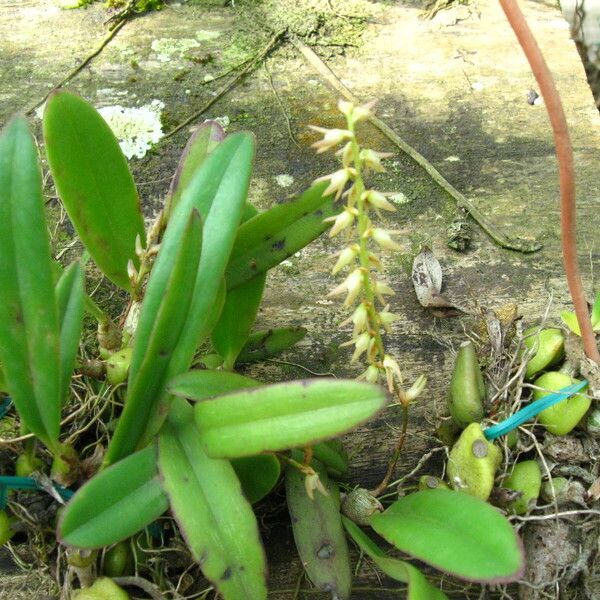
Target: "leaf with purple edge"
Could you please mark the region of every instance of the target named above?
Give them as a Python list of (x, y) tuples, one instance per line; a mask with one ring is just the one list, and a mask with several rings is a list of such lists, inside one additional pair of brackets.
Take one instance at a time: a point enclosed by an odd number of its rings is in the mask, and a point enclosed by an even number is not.
[(387, 400), (384, 391), (378, 386), (360, 382), (336, 379), (316, 379), (287, 382), (239, 391), (198, 403), (194, 408), (196, 421), (201, 437), (203, 446), (209, 455), (216, 458), (233, 458), (310, 445), (336, 436), (349, 430), (370, 418), (386, 405)]
[(182, 195), (183, 190), (188, 186), (196, 172), (201, 166), (207, 157), (225, 137), (226, 133), (220, 124), (213, 120), (205, 120), (189, 139), (184, 149), (171, 183), (165, 207), (165, 217), (167, 221)]
[(522, 543), (508, 520), (489, 504), (463, 492), (440, 489), (435, 489), (413, 493), (396, 501), (382, 513), (374, 514), (369, 521), (376, 532), (398, 549), (441, 570), (467, 580), (485, 583), (504, 583), (518, 580), (523, 573), (524, 563)]

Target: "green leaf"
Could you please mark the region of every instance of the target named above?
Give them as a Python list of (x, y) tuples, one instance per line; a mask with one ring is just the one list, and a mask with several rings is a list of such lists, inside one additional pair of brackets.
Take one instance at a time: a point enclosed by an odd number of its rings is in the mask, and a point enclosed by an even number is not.
[(205, 221), (201, 259), (193, 290), (192, 302), (182, 335), (173, 356), (169, 371), (171, 376), (179, 375), (189, 369), (197, 348), (201, 341), (210, 334), (217, 322), (222, 305), (215, 310), (216, 301), (224, 290), (224, 276), (246, 201), (251, 174), (254, 151), (254, 138), (249, 134), (240, 132), (227, 137), (209, 156), (182, 195), (180, 206), (192, 202), (198, 207)]
[(266, 278), (266, 273), (262, 273), (235, 288), (227, 291), (224, 307), (219, 320), (212, 333), (212, 339), (214, 347), (224, 360), (223, 369), (232, 370), (237, 358), (247, 341), (262, 299)]
[[(200, 259), (202, 232), (201, 218), (197, 210), (193, 209), (189, 216), (187, 225), (179, 241), (179, 248), (173, 251), (172, 268), (165, 284), (154, 275), (163, 271), (152, 271), (142, 308), (134, 342), (125, 407), (121, 416), (104, 460), (106, 464), (111, 464), (126, 456), (134, 450), (148, 429), (149, 423), (160, 413), (160, 402), (164, 394), (168, 368), (173, 351), (181, 336), (191, 301), (192, 290), (188, 282), (196, 276)], [(170, 246), (164, 246), (159, 252), (158, 262), (161, 252), (170, 252)]]
[(126, 263), (131, 259), (137, 265), (135, 250), (136, 235), (145, 240), (143, 219), (134, 182), (118, 143), (108, 125), (96, 110), (84, 100), (69, 93), (60, 91), (53, 94), (48, 101), (44, 112), (43, 129), (49, 165), (59, 195), (79, 236), (98, 266), (109, 279), (127, 291), (131, 289)]
[(260, 331), (250, 335), (247, 341), (239, 353), (238, 358), (238, 363), (249, 363), (267, 359), (280, 353), (290, 348), (304, 338), (306, 334), (306, 329), (302, 327), (284, 327)]
[(386, 556), (383, 550), (376, 545), (355, 523), (346, 517), (342, 516), (343, 525), (348, 533), (360, 549), (372, 559), (375, 564), (383, 573), (396, 580), (406, 583), (408, 587), (407, 600), (447, 600), (447, 596), (440, 590), (430, 583), (422, 573), (412, 565), (404, 561)]
[(303, 566), (312, 583), (320, 590), (331, 592), (332, 597), (344, 600), (350, 597), (352, 582), (352, 576), (348, 548), (341, 521), (339, 491), (335, 483), (329, 481), (325, 469), (314, 460), (311, 464), (318, 473), (323, 486), (328, 492), (328, 496), (315, 489), (313, 499), (309, 498), (305, 486), (305, 476), (292, 466), (288, 466), (285, 471), (286, 497), (291, 520), (295, 543)]
[(411, 494), (397, 501), (382, 513), (374, 514), (371, 518), (371, 525), (376, 532), (400, 550), (441, 570), (471, 581), (491, 583), (502, 583), (518, 580), (524, 569), (522, 544), (508, 520), (489, 504), (465, 493), (441, 489), (434, 489)]
[(581, 334), (577, 318), (574, 312), (568, 311), (560, 311), (560, 317), (564, 324), (576, 335), (581, 336)]
[(195, 407), (196, 422), (202, 434), (203, 445), (210, 456), (222, 458), (232, 458), (309, 445), (345, 432), (370, 418), (386, 404), (386, 398), (382, 389), (377, 386), (353, 381), (320, 379), (288, 382), (235, 392), (199, 403)]
[(347, 454), (340, 440), (335, 439), (322, 442), (313, 446), (313, 456), (327, 467), (328, 471), (340, 475), (346, 473), (349, 467), (349, 463)]
[(84, 301), (85, 293), (84, 274), (80, 261), (75, 261), (62, 274), (56, 285), (56, 293), (60, 327), (60, 348), (61, 378), (61, 399), (64, 403), (68, 393), (73, 372), (83, 325)]
[(233, 459), (232, 458), (231, 463), (241, 484), (245, 496), (250, 503), (254, 504), (263, 498), (274, 488), (278, 481), (281, 473), (281, 466), (279, 460), (273, 455), (259, 455)]
[(191, 182), (195, 174), (207, 157), (225, 137), (225, 131), (216, 121), (208, 120), (201, 124), (188, 141), (184, 149), (170, 187), (165, 210), (166, 221), (180, 200), (183, 191)]
[(594, 331), (600, 331), (600, 291), (596, 296), (593, 306), (592, 305), (591, 318), (592, 326)]
[(40, 174), (36, 149), (25, 118), (17, 118), (8, 125), (0, 137), (0, 357), (10, 394), (21, 417), (27, 428), (52, 448), (56, 448), (59, 432), (61, 397), (58, 311), (55, 298), (49, 239), (44, 213)]
[(63, 542), (81, 548), (98, 548), (121, 541), (142, 529), (163, 514), (168, 509), (168, 499), (159, 481), (157, 469), (157, 457), (156, 448), (153, 444), (102, 471), (80, 488), (66, 506), (58, 523), (58, 538)]
[(243, 496), (240, 484), (229, 461), (212, 459), (206, 456), (201, 446), (198, 433), (194, 425), (192, 408), (183, 399), (176, 399), (172, 404), (168, 419), (159, 436), (159, 465), (174, 516), (184, 538), (194, 557), (199, 563), (204, 574), (214, 585), (225, 600), (236, 600), (244, 598), (259, 600), (267, 597), (266, 580), (266, 563), (256, 521), (250, 505)]
[(197, 370), (191, 370), (172, 379), (168, 384), (168, 391), (172, 394), (192, 400), (197, 401), (208, 399), (233, 391), (245, 388), (261, 386), (261, 383), (253, 379), (232, 372), (199, 369)]
[(324, 219), (335, 214), (332, 196), (322, 197), (326, 184), (320, 184), (309, 189), (293, 202), (278, 205), (271, 209), (252, 218), (240, 227), (227, 271), (227, 288), (231, 289), (278, 264), (311, 242), (331, 225), (323, 223)]

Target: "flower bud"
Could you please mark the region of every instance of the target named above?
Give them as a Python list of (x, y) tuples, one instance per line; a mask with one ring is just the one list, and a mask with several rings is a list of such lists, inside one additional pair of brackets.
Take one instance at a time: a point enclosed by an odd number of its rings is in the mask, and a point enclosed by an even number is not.
[(379, 301), (383, 304), (385, 304), (384, 295), (394, 295), (395, 293), (391, 287), (384, 283), (380, 281), (376, 281), (374, 284), (374, 290), (377, 297)]
[(386, 332), (391, 333), (391, 324), (395, 321), (399, 320), (399, 316), (391, 312), (384, 310), (378, 313), (381, 324), (384, 328)]
[(133, 282), (137, 279), (138, 273), (137, 269), (136, 268), (132, 259), (129, 259), (127, 263), (127, 271), (129, 279)]
[(353, 146), (351, 142), (347, 142), (342, 149), (337, 151), (335, 155), (341, 156), (341, 160), (343, 167), (349, 167), (352, 165), (354, 156), (353, 153)]
[(370, 365), (364, 373), (364, 380), (370, 383), (375, 383), (378, 381), (381, 369), (374, 365)]
[(144, 250), (142, 243), (140, 234), (139, 233), (136, 235), (135, 242), (135, 252), (136, 254), (140, 259), (143, 254)]
[(343, 497), (341, 504), (341, 512), (347, 517), (359, 525), (368, 526), (370, 523), (370, 518), (374, 513), (383, 512), (383, 506), (367, 489), (361, 488), (356, 488)]

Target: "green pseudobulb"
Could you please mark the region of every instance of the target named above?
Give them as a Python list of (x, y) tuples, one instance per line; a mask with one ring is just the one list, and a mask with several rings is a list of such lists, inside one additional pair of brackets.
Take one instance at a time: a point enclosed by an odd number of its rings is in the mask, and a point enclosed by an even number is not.
[[(546, 427), (549, 432), (555, 435), (565, 435), (574, 429), (587, 412), (591, 404), (591, 399), (583, 393), (578, 393), (542, 411), (538, 416), (538, 421)], [(566, 374), (559, 372), (547, 372), (535, 380), (534, 385), (541, 388), (534, 390), (534, 401), (579, 381)]]
[(501, 450), (485, 438), (480, 424), (472, 422), (463, 432), (451, 450), (449, 457), (447, 471), (451, 485), (456, 489), (464, 491), (483, 500), (487, 500), (493, 488), (495, 473), (501, 462), (502, 456)]

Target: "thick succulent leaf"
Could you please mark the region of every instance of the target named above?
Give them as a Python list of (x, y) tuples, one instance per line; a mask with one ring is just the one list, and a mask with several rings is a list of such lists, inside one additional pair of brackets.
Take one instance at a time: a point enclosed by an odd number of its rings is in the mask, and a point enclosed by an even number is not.
[(319, 379), (288, 382), (235, 392), (198, 403), (195, 407), (196, 422), (202, 434), (202, 442), (208, 454), (213, 457), (232, 458), (309, 445), (338, 435), (369, 419), (386, 404), (386, 396), (379, 386), (352, 381)]
[(285, 472), (286, 496), (296, 546), (303, 566), (312, 583), (320, 590), (331, 592), (333, 598), (344, 600), (350, 597), (352, 582), (352, 576), (348, 548), (341, 521), (339, 491), (335, 483), (329, 480), (325, 470), (316, 460), (311, 464), (318, 473), (320, 480), (328, 495), (315, 490), (312, 500), (308, 495), (305, 485), (305, 476), (294, 467), (288, 466)]
[(85, 294), (84, 274), (81, 263), (77, 261), (71, 264), (62, 274), (56, 285), (56, 294), (60, 326), (60, 351), (61, 373), (61, 399), (63, 403), (68, 392), (74, 367), (83, 325), (84, 302)]
[(321, 196), (327, 184), (320, 184), (309, 189), (293, 202), (278, 205), (271, 209), (256, 216), (245, 223), (239, 228), (226, 276), (228, 289), (234, 288), (258, 274), (262, 273), (275, 266), (311, 242), (330, 226), (322, 220), (335, 214), (332, 196)]
[(159, 435), (159, 465), (174, 516), (184, 538), (194, 557), (199, 563), (204, 574), (214, 585), (225, 600), (248, 598), (259, 600), (267, 597), (266, 580), (266, 563), (256, 520), (250, 505), (243, 495), (240, 484), (231, 465), (228, 461), (209, 458), (202, 449), (194, 422), (192, 409), (185, 400), (177, 399), (172, 404), (168, 419)]
[(210, 334), (218, 319), (222, 305), (215, 311), (216, 302), (223, 292), (225, 272), (245, 206), (251, 174), (254, 151), (254, 138), (249, 134), (242, 132), (227, 137), (208, 157), (183, 193), (180, 204), (185, 206), (191, 199), (198, 207), (205, 221), (201, 259), (193, 290), (192, 302), (181, 338), (174, 353), (170, 366), (170, 375), (175, 376), (188, 370), (200, 342)]
[(99, 548), (125, 539), (142, 529), (163, 514), (168, 509), (168, 499), (160, 483), (157, 468), (157, 454), (155, 445), (151, 445), (102, 471), (80, 488), (66, 506), (59, 521), (57, 535), (62, 542), (81, 548)]
[(249, 336), (245, 344), (239, 353), (238, 358), (238, 363), (249, 363), (267, 359), (280, 353), (290, 348), (303, 339), (306, 334), (306, 329), (302, 327), (286, 327), (282, 328), (276, 328), (257, 332)]
[(245, 496), (252, 505), (265, 497), (275, 486), (279, 480), (281, 472), (281, 466), (279, 460), (273, 455), (259, 455), (233, 459), (230, 461), (241, 484)]
[[(160, 401), (165, 392), (168, 366), (173, 350), (180, 339), (191, 300), (192, 290), (188, 282), (196, 276), (200, 259), (202, 232), (202, 224), (199, 212), (193, 208), (175, 254), (170, 275), (164, 287), (155, 285), (152, 273), (140, 315), (138, 330), (135, 338), (125, 406), (105, 457), (105, 464), (113, 463), (133, 452), (146, 431), (149, 424), (160, 410)], [(132, 371), (134, 365), (140, 367)]]
[(522, 574), (524, 566), (522, 545), (516, 533), (507, 519), (492, 506), (466, 493), (441, 489), (435, 489), (413, 493), (397, 501), (382, 513), (374, 514), (371, 518), (371, 525), (376, 532), (400, 550), (441, 570), (471, 581), (499, 583), (517, 580)]
[(188, 141), (184, 149), (174, 176), (172, 180), (166, 204), (167, 208), (167, 219), (178, 203), (181, 197), (183, 190), (188, 186), (196, 172), (201, 166), (207, 157), (225, 137), (225, 130), (215, 121), (211, 120), (207, 120), (198, 128)]
[(225, 302), (219, 320), (212, 333), (212, 339), (215, 350), (223, 357), (223, 369), (232, 370), (237, 358), (248, 339), (262, 299), (266, 278), (266, 273), (262, 273), (235, 288), (227, 291)]
[(360, 549), (371, 558), (377, 567), (384, 573), (395, 580), (408, 584), (407, 600), (447, 600), (447, 596), (440, 590), (430, 583), (418, 569), (409, 563), (401, 560), (386, 556), (383, 550), (376, 545), (355, 523), (346, 517), (342, 516), (343, 525), (348, 533)]
[(171, 380), (168, 385), (168, 391), (174, 395), (196, 401), (200, 401), (241, 389), (261, 386), (261, 383), (253, 379), (234, 373), (223, 371), (197, 369), (199, 370), (191, 370), (176, 377)]
[(131, 259), (136, 263), (135, 240), (137, 235), (145, 239), (143, 219), (134, 182), (118, 143), (108, 125), (96, 110), (84, 100), (67, 92), (60, 91), (53, 94), (48, 101), (44, 112), (43, 129), (49, 166), (60, 197), (79, 236), (96, 263), (109, 279), (127, 291), (131, 289), (126, 263)]
[(60, 362), (58, 312), (55, 297), (49, 239), (44, 213), (40, 174), (36, 149), (25, 118), (17, 118), (8, 125), (0, 137), (0, 357), (10, 394), (21, 417), (28, 429), (51, 447), (56, 446), (59, 432), (60, 412)]

